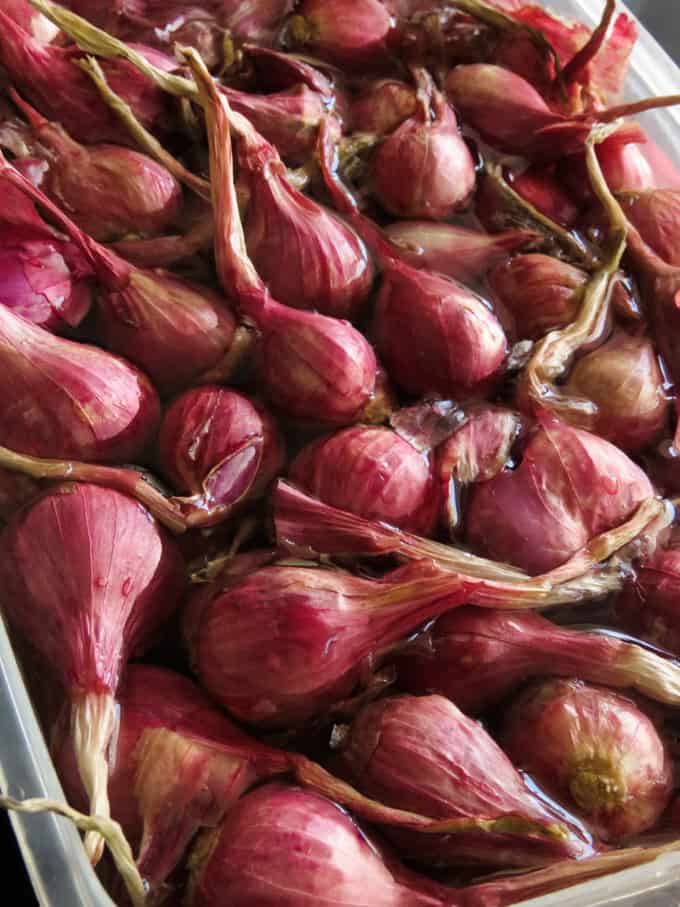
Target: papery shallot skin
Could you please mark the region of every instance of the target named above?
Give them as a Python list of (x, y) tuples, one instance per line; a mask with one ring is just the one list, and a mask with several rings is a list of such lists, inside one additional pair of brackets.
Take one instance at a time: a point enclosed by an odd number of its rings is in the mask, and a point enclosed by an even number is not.
[(428, 618), (457, 605), (468, 594), (466, 584), (418, 566), (402, 568), (381, 581), (368, 580), (333, 570), (290, 566), (262, 567), (224, 590), (218, 584), (193, 593), (185, 612), (185, 629), (192, 665), (203, 687), (234, 716), (247, 722), (273, 728), (299, 726), (351, 695), (361, 677), (363, 661)]
[(3, 529), (0, 574), (6, 594), (3, 605), (6, 616), (39, 652), (71, 693), (115, 691), (127, 658), (144, 647), (174, 611), (184, 590), (184, 563), (173, 540), (134, 499), (104, 487), (81, 484), (65, 484), (49, 490), (19, 514)]
[(468, 542), (495, 559), (513, 564), (533, 574), (549, 571), (563, 563), (594, 536), (623, 523), (642, 502), (654, 496), (654, 489), (645, 473), (617, 447), (593, 434), (569, 426), (551, 417), (545, 417), (525, 448), (521, 464), (513, 471), (505, 471), (490, 481), (475, 486), (465, 515)]
[(570, 196), (563, 186), (560, 180), (551, 168), (531, 167), (521, 173), (513, 176), (509, 181), (513, 188), (517, 192), (535, 208), (555, 222), (568, 228), (574, 226), (580, 213), (580, 207)]
[(206, 505), (211, 501), (220, 506), (227, 506), (255, 493), (259, 487), (265, 488), (282, 469), (284, 456), (283, 442), (274, 421), (243, 395), (230, 389), (212, 385), (208, 385), (189, 390), (174, 400), (164, 414), (158, 440), (160, 462), (163, 471), (178, 492), (206, 496)]
[(502, 326), (483, 298), (456, 281), (443, 276), (418, 270), (400, 262), (392, 261), (385, 271), (375, 310), (373, 330), (377, 350), (394, 381), (410, 394), (419, 395), (435, 392), (447, 397), (476, 392), (499, 373), (507, 352), (507, 342)]
[(493, 269), (488, 278), (493, 297), (507, 309), (514, 319), (516, 336), (523, 339), (538, 339), (549, 331), (566, 326), (573, 321), (579, 309), (583, 291), (588, 281), (588, 274), (576, 267), (551, 256), (538, 253), (530, 253), (509, 258)]
[(603, 840), (615, 840), (650, 829), (658, 821), (670, 798), (673, 784), (672, 763), (665, 746), (649, 718), (629, 700), (617, 694), (575, 680), (548, 681), (533, 687), (517, 699), (503, 721), (502, 744), (512, 759), (528, 771), (553, 794), (580, 813)]
[(160, 406), (157, 394), (146, 377), (126, 361), (98, 348), (55, 337), (0, 305), (0, 362), (6, 386), (12, 388), (12, 394), (3, 394), (0, 410), (3, 443), (12, 449), (32, 455), (104, 462), (135, 461), (143, 456), (158, 427)]
[(390, 830), (389, 835), (405, 858), (421, 862), (448, 865), (464, 862), (525, 866), (549, 863), (560, 857), (586, 855), (590, 848), (586, 841), (574, 835), (561, 841), (542, 840), (521, 827), (521, 820), (547, 826), (565, 819), (553, 812), (530, 791), (508, 758), (478, 722), (465, 716), (452, 702), (439, 695), (419, 697), (402, 695), (378, 701), (364, 707), (351, 725), (340, 756), (340, 763), (363, 792), (385, 804), (436, 818), (508, 818), (508, 834), (472, 831), (448, 836), (432, 836)]
[(429, 120), (429, 109), (421, 110), (406, 120), (392, 133), (388, 135), (372, 156), (369, 171), (369, 178), (373, 194), (389, 213), (397, 217), (443, 220), (467, 204), (474, 190), (476, 177), (475, 164), (470, 151), (459, 131), (456, 116), (441, 94), (435, 88), (432, 95), (433, 120)]
[(424, 891), (401, 884), (382, 859), (379, 852), (346, 812), (327, 799), (305, 789), (276, 783), (269, 783), (248, 794), (231, 810), (218, 830), (200, 839), (191, 857), (187, 904), (191, 907), (292, 907), (326, 904), (347, 907), (442, 907), (445, 901)]
[(0, 227), (0, 303), (34, 324), (54, 333), (66, 333), (79, 325), (88, 313), (92, 300), (92, 288), (87, 267), (73, 246), (60, 241), (38, 238), (32, 228)]
[(658, 550), (638, 567), (634, 578), (629, 579), (617, 601), (616, 612), (618, 623), (627, 631), (680, 655), (680, 550), (673, 547)]
[(35, 157), (24, 163), (20, 158), (15, 165), (69, 214), (78, 226), (98, 241), (107, 242), (129, 234), (156, 236), (171, 229), (179, 214), (182, 195), (178, 182), (164, 167), (147, 156), (131, 149), (104, 143), (88, 146), (76, 143), (60, 125), (34, 117), (36, 135), (45, 148), (36, 152), (43, 166), (34, 167)]
[(307, 47), (312, 54), (340, 66), (354, 69), (364, 67), (379, 68), (389, 61), (387, 39), (392, 27), (392, 18), (384, 5), (378, 0), (309, 0), (303, 0), (296, 10), (297, 14), (291, 25), (291, 37), (295, 45)]
[(582, 357), (575, 365), (565, 386), (566, 392), (585, 397), (596, 404), (597, 410), (592, 427), (595, 432), (628, 452), (634, 452), (645, 447), (661, 434), (668, 420), (670, 403), (664, 388), (664, 381), (654, 344), (649, 338), (632, 336), (618, 330), (606, 343)]
[(298, 454), (290, 466), (289, 475), (292, 481), (327, 503), (367, 518), (382, 521), (421, 535), (430, 535), (434, 529), (437, 513), (437, 499), (430, 459), (389, 428), (353, 426), (311, 443)]

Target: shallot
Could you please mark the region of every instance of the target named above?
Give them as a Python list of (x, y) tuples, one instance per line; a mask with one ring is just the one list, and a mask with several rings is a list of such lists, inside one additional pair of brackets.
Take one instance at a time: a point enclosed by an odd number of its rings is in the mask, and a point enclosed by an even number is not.
[(549, 681), (531, 688), (516, 700), (505, 717), (502, 738), (503, 746), (516, 763), (528, 771), (553, 794), (578, 811), (604, 840), (614, 840), (647, 830), (656, 823), (669, 801), (673, 783), (670, 757), (651, 720), (631, 701), (620, 695), (572, 680)]

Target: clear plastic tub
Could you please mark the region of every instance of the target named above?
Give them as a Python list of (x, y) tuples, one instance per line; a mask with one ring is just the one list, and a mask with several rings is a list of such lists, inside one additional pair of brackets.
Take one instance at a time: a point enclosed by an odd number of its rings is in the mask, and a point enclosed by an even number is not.
[[(88, 862), (78, 833), (68, 821), (49, 815), (27, 815), (12, 813), (11, 820), (41, 907), (114, 907)], [(0, 617), (0, 788), (18, 798), (42, 796), (63, 800), (63, 794), (29, 698), (3, 622)], [(618, 873), (526, 902), (526, 907), (600, 907), (614, 904), (618, 907), (668, 907), (680, 903), (680, 853), (666, 855), (650, 864)], [(640, 37), (633, 57), (625, 95), (630, 99), (680, 92), (680, 70), (647, 31), (640, 25)], [(675, 108), (646, 114), (641, 119), (650, 134), (680, 166), (680, 114)], [(550, 0), (544, 4), (560, 15), (594, 25), (601, 12), (602, 0)], [(674, 4), (667, 3), (668, 15), (672, 17)]]

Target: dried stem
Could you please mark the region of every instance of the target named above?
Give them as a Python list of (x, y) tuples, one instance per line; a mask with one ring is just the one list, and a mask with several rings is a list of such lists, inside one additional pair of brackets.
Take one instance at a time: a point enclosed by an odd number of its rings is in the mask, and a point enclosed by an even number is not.
[(65, 803), (45, 798), (34, 798), (19, 800), (9, 796), (0, 796), (0, 807), (17, 812), (32, 814), (50, 812), (70, 820), (78, 829), (90, 834), (96, 833), (105, 840), (116, 866), (123, 880), (134, 907), (145, 907), (147, 888), (137, 869), (132, 852), (119, 823), (105, 816), (87, 816), (73, 809)]
[(210, 201), (211, 194), (209, 181), (190, 172), (164, 148), (162, 144), (142, 125), (135, 115), (131, 107), (116, 93), (112, 90), (97, 60), (92, 55), (83, 60), (74, 60), (75, 64), (91, 78), (102, 98), (126, 127), (139, 145), (145, 152), (163, 166), (177, 179), (205, 200)]
[(562, 76), (565, 84), (577, 81), (586, 67), (600, 51), (605, 41), (616, 10), (617, 0), (607, 0), (601, 20), (592, 33), (587, 43), (577, 52), (563, 69)]
[[(109, 769), (106, 751), (115, 726), (115, 703), (111, 693), (88, 693), (73, 705), (71, 715), (71, 733), (80, 777), (89, 799), (90, 814), (110, 819), (110, 806), (108, 796), (108, 781)], [(88, 831), (85, 838), (85, 848), (93, 865), (97, 864), (102, 856), (104, 840), (97, 828)]]

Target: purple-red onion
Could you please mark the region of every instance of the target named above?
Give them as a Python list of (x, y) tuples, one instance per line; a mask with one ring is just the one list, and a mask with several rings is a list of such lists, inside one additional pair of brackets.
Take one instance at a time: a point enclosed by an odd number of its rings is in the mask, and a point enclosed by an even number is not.
[(513, 175), (509, 181), (514, 189), (518, 193), (535, 208), (554, 222), (569, 228), (574, 226), (578, 218), (580, 211), (579, 207), (570, 196), (552, 169), (541, 167), (531, 167), (521, 173)]
[(0, 303), (29, 321), (54, 333), (64, 333), (78, 326), (88, 313), (93, 298), (89, 270), (73, 245), (55, 240), (38, 238), (32, 228), (10, 227), (0, 226)]
[(499, 264), (509, 256), (536, 240), (539, 236), (531, 230), (517, 229), (489, 235), (480, 231), (447, 223), (434, 223), (430, 221), (398, 221), (387, 226), (384, 233), (395, 247), (400, 259), (415, 267), (443, 274), (463, 282), (475, 282), (485, 275), (493, 266)]
[(672, 761), (651, 720), (631, 701), (620, 695), (572, 680), (548, 681), (531, 688), (516, 700), (505, 717), (502, 738), (503, 746), (515, 763), (529, 771), (549, 792), (580, 813), (602, 839), (615, 840), (648, 830), (655, 825), (668, 803), (673, 785)]
[(56, 337), (29, 322), (0, 305), (0, 366), (8, 387), (13, 387), (12, 393), (3, 395), (0, 405), (3, 444), (18, 451), (44, 457), (58, 457), (101, 462), (122, 462), (142, 458), (157, 430), (160, 410), (157, 394), (145, 376), (127, 362), (98, 348)]
[(389, 12), (380, 0), (302, 0), (289, 26), (288, 36), (296, 46), (308, 48), (314, 55), (342, 66), (353, 68), (364, 67), (379, 68), (389, 62), (388, 38), (394, 22)]
[(149, 644), (176, 607), (184, 589), (184, 566), (176, 545), (137, 502), (115, 491), (84, 484), (65, 484), (48, 491), (12, 519), (1, 535), (0, 574), (4, 591), (3, 610), (8, 619), (42, 657), (64, 689), (71, 703), (71, 730), (80, 776), (89, 798), (91, 813), (106, 816), (109, 812), (107, 785), (108, 766), (107, 749), (115, 724), (114, 696), (126, 660)]
[(101, 335), (107, 346), (144, 368), (162, 392), (169, 393), (192, 384), (228, 377), (238, 365), (246, 339), (245, 334), (237, 329), (236, 321), (225, 300), (212, 290), (183, 280), (167, 272), (136, 268), (86, 235), (36, 187), (5, 162), (2, 168), (6, 178), (44, 208), (80, 249), (100, 282), (102, 290), (98, 297), (98, 318)]
[(262, 494), (281, 471), (284, 461), (284, 445), (276, 425), (267, 413), (238, 392), (216, 386), (202, 386), (186, 392), (172, 402), (164, 414), (158, 439), (159, 457), (162, 470), (177, 492), (193, 496), (183, 503), (189, 526), (207, 526), (221, 521), (245, 500)]
[(503, 751), (479, 723), (467, 717), (451, 702), (440, 695), (424, 697), (397, 696), (366, 705), (342, 737), (340, 761), (345, 771), (363, 792), (385, 804), (436, 818), (453, 817), (475, 821), (481, 819), (499, 820), (496, 829), (481, 834), (473, 825), (468, 833), (441, 837), (389, 829), (389, 835), (404, 857), (429, 864), (446, 865), (469, 862), (490, 865), (530, 866), (553, 862), (561, 857), (582, 857), (592, 852), (586, 838), (572, 832), (556, 838), (549, 834), (551, 825), (564, 823), (565, 817), (552, 809), (532, 793)]
[(7, 469), (0, 468), (0, 520), (6, 521), (21, 507), (29, 500), (40, 492), (40, 485), (28, 476), (21, 475)]
[(399, 687), (415, 694), (439, 693), (447, 697), (468, 714), (477, 714), (497, 705), (529, 679), (540, 676), (578, 677), (586, 681), (635, 690), (653, 699), (669, 704), (675, 703), (678, 699), (680, 670), (677, 664), (632, 641), (616, 636), (570, 629), (554, 624), (539, 614), (465, 607), (446, 613), (425, 633), (414, 640), (396, 658)]
[(597, 405), (591, 429), (627, 452), (633, 452), (645, 447), (661, 435), (668, 421), (670, 402), (667, 396), (655, 346), (648, 337), (631, 335), (619, 330), (603, 345), (588, 353), (577, 361), (565, 385), (566, 393), (584, 397)]
[(473, 490), (467, 510), (466, 528), (468, 541), (489, 556), (518, 566), (532, 574), (548, 571), (565, 562), (594, 536), (624, 522), (646, 500), (654, 496), (654, 490), (646, 474), (614, 445), (588, 432), (573, 428), (547, 415), (526, 446), (520, 465), (513, 471), (505, 471), (488, 482), (477, 485)]
[(333, 506), (356, 513), (369, 519), (379, 520), (422, 535), (430, 535), (435, 528), (438, 502), (429, 455), (420, 452), (391, 429), (379, 427), (353, 426), (316, 441), (302, 449), (291, 464), (288, 474), (292, 481)]
[(205, 110), (209, 135), (213, 205), (216, 216), (215, 251), (218, 275), (225, 290), (233, 296), (242, 314), (256, 324), (261, 334), (259, 353), (259, 378), (270, 400), (294, 418), (341, 425), (361, 420), (382, 422), (390, 408), (389, 389), (385, 387), (373, 349), (363, 335), (346, 322), (316, 313), (292, 309), (272, 299), (248, 256), (236, 198), (231, 151), (230, 124), (239, 115), (232, 112), (225, 97), (219, 94), (200, 60), (195, 56), (189, 58)]
[(164, 167), (147, 156), (133, 150), (110, 144), (84, 146), (73, 140), (59, 124), (49, 122), (27, 105), (15, 98), (30, 120), (33, 133), (40, 143), (34, 151), (41, 165), (36, 167), (35, 157), (26, 162), (28, 170), (19, 159), (14, 165), (67, 212), (78, 226), (98, 241), (108, 241), (132, 233), (144, 236), (155, 236), (167, 231), (177, 221), (181, 200), (181, 188), (175, 179)]
[(661, 259), (673, 266), (680, 266), (680, 252), (678, 248), (680, 241), (680, 188), (675, 189), (656, 189), (639, 192), (628, 191), (618, 197), (627, 218), (643, 239)]
[(187, 613), (188, 640), (193, 666), (204, 688), (238, 719), (267, 727), (294, 727), (316, 717), (353, 692), (361, 678), (366, 660), (413, 629), (422, 621), (462, 603), (475, 583), (433, 570), (422, 564), (397, 571), (383, 580), (367, 580), (337, 571), (307, 567), (277, 566), (261, 568), (230, 587), (199, 590), (190, 601)]
[(397, 217), (444, 220), (467, 204), (474, 190), (476, 176), (474, 159), (460, 133), (456, 116), (425, 70), (418, 70), (418, 98), (416, 112), (396, 128), (373, 153), (369, 169), (369, 179), (371, 191), (386, 211)]

